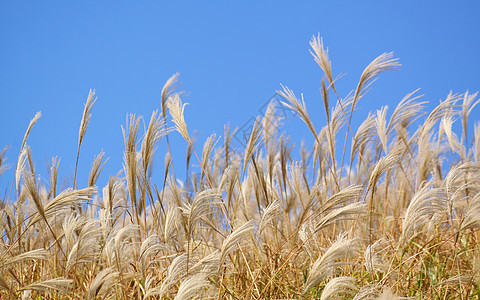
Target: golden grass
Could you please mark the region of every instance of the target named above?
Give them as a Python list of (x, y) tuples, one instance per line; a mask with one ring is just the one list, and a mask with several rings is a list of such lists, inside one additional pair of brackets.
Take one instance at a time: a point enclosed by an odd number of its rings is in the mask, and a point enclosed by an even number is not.
[[(404, 297), (427, 299), (478, 299), (480, 295), (480, 251), (478, 229), (480, 225), (480, 124), (474, 125), (473, 140), (469, 135), (469, 116), (479, 101), (476, 94), (451, 94), (429, 113), (416, 90), (404, 97), (388, 119), (388, 106), (373, 112), (355, 129), (351, 121), (357, 105), (379, 74), (399, 66), (392, 53), (382, 54), (367, 66), (353, 92), (342, 99), (338, 94), (328, 54), (321, 38), (314, 37), (311, 42), (314, 59), (326, 75), (320, 88), (327, 119), (324, 127), (317, 129), (309, 115), (305, 101), (286, 86), (280, 91), (284, 104), (299, 116), (313, 136), (313, 149), (302, 149), (299, 159), (293, 154), (295, 147), (287, 136), (279, 133), (280, 119), (273, 105), (269, 106), (264, 116), (257, 118), (249, 136), (245, 136), (245, 149), (235, 148), (231, 141), (235, 133), (226, 125), (223, 141), (212, 135), (205, 141), (201, 157), (197, 154), (184, 117), (184, 106), (176, 89), (178, 73), (169, 79), (162, 91), (161, 113), (154, 111), (143, 134), (140, 126), (141, 118), (131, 115), (122, 129), (125, 141), (123, 177), (111, 176), (106, 187), (96, 187), (97, 179), (105, 164), (103, 151), (94, 158), (86, 188), (77, 188), (75, 173), (73, 187), (57, 192), (59, 158), (52, 159), (49, 184), (39, 183), (27, 138), (40, 114), (36, 114), (26, 131), (14, 172), (15, 193), (2, 201), (0, 216), (0, 299), (226, 299), (393, 299)], [(168, 137), (174, 128), (187, 142), (187, 182), (181, 183), (175, 175)], [(162, 183), (152, 181), (151, 168), (157, 146), (164, 138), (168, 146)], [(95, 100), (94, 91), (90, 91), (80, 125), (76, 166)], [(192, 151), (202, 172), (198, 175), (189, 168)], [(0, 154), (0, 176), (5, 169), (4, 150)]]

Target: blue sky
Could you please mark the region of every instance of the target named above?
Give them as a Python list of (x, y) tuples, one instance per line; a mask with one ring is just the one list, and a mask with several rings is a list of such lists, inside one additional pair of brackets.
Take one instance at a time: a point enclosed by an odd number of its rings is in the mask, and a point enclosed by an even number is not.
[[(402, 65), (399, 71), (384, 73), (359, 105), (361, 111), (353, 118), (359, 121), (370, 111), (389, 105), (391, 111), (405, 94), (419, 88), (426, 94), (425, 100), (436, 103), (450, 92), (480, 91), (479, 71), (480, 67), (480, 4), (476, 1), (162, 1), (1, 1), (0, 6), (0, 96), (2, 103), (0, 146), (11, 145), (7, 155), (9, 164), (14, 167), (24, 133), (31, 118), (40, 110), (43, 115), (31, 132), (28, 143), (32, 147), (38, 172), (47, 179), (46, 163), (54, 156), (60, 157), (60, 182), (72, 182), (79, 126), (89, 89), (95, 89), (98, 97), (80, 155), (79, 186), (85, 186), (93, 157), (103, 149), (109, 159), (99, 185), (106, 183), (106, 178), (122, 169), (123, 138), (120, 125), (124, 125), (127, 113), (142, 115), (148, 120), (153, 110), (160, 108), (160, 92), (165, 81), (176, 72), (180, 73), (181, 88), (187, 92), (182, 99), (190, 104), (186, 109), (186, 120), (190, 132), (197, 131), (197, 148), (201, 153), (201, 145), (212, 132), (223, 136), (223, 125), (229, 121), (232, 127), (243, 126), (283, 84), (294, 90), (297, 95), (303, 93), (311, 115), (318, 129), (326, 123), (319, 92), (322, 74), (309, 52), (309, 41), (313, 35), (321, 34), (330, 52), (334, 75), (345, 74), (336, 85), (344, 97), (354, 88), (363, 69), (380, 53), (393, 51)], [(286, 120), (291, 125), (287, 132), (298, 143), (302, 138), (311, 139), (305, 127), (295, 121)], [(175, 132), (171, 138), (175, 146), (174, 160), (182, 161), (185, 155), (186, 144)], [(2, 198), (11, 182), (12, 172), (6, 172), (0, 179), (0, 191)], [(162, 173), (165, 144), (161, 144), (156, 159), (156, 173)], [(471, 115), (472, 122), (480, 119), (478, 107)]]

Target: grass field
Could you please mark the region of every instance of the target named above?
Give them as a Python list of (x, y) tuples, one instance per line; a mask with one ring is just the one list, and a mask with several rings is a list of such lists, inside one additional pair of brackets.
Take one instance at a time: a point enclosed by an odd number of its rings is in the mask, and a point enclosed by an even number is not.
[[(89, 94), (81, 121), (73, 186), (64, 190), (57, 190), (58, 160), (52, 159), (49, 184), (39, 182), (27, 137), (41, 114), (36, 115), (28, 125), (17, 162), (12, 163), (15, 172), (0, 211), (0, 299), (382, 299), (480, 299), (480, 244), (480, 123), (468, 117), (478, 103), (477, 94), (450, 94), (430, 112), (418, 91), (410, 93), (388, 113), (385, 107), (373, 112), (355, 129), (352, 124), (356, 107), (379, 74), (398, 67), (400, 63), (389, 53), (382, 54), (367, 66), (353, 92), (345, 97), (337, 93), (327, 50), (320, 38), (313, 37), (310, 44), (312, 56), (324, 73), (321, 88), (327, 123), (320, 129), (318, 120), (311, 120), (304, 101), (286, 86), (280, 92), (285, 105), (302, 120), (314, 146), (310, 150), (294, 145), (281, 128), (281, 120), (273, 104), (255, 123), (245, 141), (245, 148), (236, 148), (232, 142), (235, 131), (226, 126), (223, 137), (210, 136), (203, 145), (194, 147), (184, 115), (184, 105), (176, 88), (177, 74), (171, 77), (163, 88), (161, 109), (148, 119), (144, 130), (139, 117), (131, 115), (122, 127), (125, 142), (123, 175), (111, 177), (104, 188), (95, 185), (105, 162), (104, 153), (99, 154), (92, 165), (87, 186), (77, 186), (77, 166), (82, 163), (80, 152), (96, 98), (92, 90)], [(165, 158), (165, 169), (160, 171), (164, 180), (154, 183), (151, 177), (151, 166), (158, 145), (170, 149), (169, 135), (180, 134), (187, 142), (187, 170), (192, 163), (202, 166), (200, 172), (189, 171), (186, 183), (177, 179), (170, 152)], [(0, 156), (0, 175), (5, 170), (4, 150)]]

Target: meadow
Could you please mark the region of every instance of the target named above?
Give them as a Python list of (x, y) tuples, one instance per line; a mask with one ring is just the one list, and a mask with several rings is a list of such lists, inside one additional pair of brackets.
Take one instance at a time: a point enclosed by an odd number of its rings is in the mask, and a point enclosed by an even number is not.
[[(31, 130), (41, 115), (37, 113), (28, 125), (17, 161), (12, 164), (15, 174), (0, 206), (0, 299), (408, 299), (480, 299), (480, 142), (480, 122), (469, 117), (479, 101), (476, 93), (450, 94), (430, 111), (418, 90), (408, 94), (394, 108), (380, 107), (354, 128), (352, 121), (357, 107), (382, 72), (398, 68), (400, 62), (390, 53), (384, 53), (368, 64), (351, 93), (342, 95), (337, 91), (328, 52), (320, 37), (313, 37), (310, 43), (312, 56), (324, 74), (320, 87), (326, 122), (320, 129), (310, 117), (304, 99), (285, 86), (279, 91), (284, 107), (293, 111), (302, 121), (314, 147), (295, 145), (282, 129), (282, 118), (271, 104), (263, 116), (257, 118), (245, 140), (245, 147), (236, 147), (232, 140), (237, 131), (226, 124), (222, 138), (213, 134), (201, 145), (194, 143), (184, 113), (186, 107), (177, 88), (178, 73), (167, 80), (162, 91), (161, 107), (149, 119), (130, 115), (122, 126), (124, 145), (124, 174), (110, 176), (106, 186), (96, 186), (106, 160), (103, 152), (96, 157), (87, 180), (77, 178), (78, 164), (84, 164), (80, 151), (96, 101), (95, 92), (91, 90), (85, 105), (78, 134), (77, 164), (71, 187), (58, 190), (58, 159), (52, 159), (48, 183), (39, 180), (28, 139)], [(187, 143), (186, 158), (187, 179), (183, 181), (175, 175), (171, 151), (163, 158), (154, 155), (159, 146), (170, 149), (169, 135), (180, 134)], [(160, 170), (162, 181), (151, 180), (153, 159), (164, 159), (165, 168)], [(6, 168), (5, 150), (0, 153), (0, 176)], [(198, 173), (190, 168), (193, 163), (200, 166)], [(76, 182), (89, 182), (83, 187)]]

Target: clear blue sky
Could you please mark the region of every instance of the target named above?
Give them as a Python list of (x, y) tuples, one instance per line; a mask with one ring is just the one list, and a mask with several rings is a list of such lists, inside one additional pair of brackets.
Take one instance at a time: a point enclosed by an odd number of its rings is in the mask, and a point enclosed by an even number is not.
[[(223, 136), (223, 125), (229, 121), (233, 127), (240, 126), (250, 118), (258, 114), (258, 110), (282, 84), (292, 88), (297, 95), (304, 94), (310, 113), (318, 128), (326, 123), (319, 93), (320, 80), (323, 75), (308, 51), (311, 37), (320, 33), (329, 49), (334, 75), (346, 74), (338, 83), (341, 95), (345, 96), (354, 88), (364, 67), (381, 53), (393, 51), (402, 65), (401, 70), (383, 74), (359, 105), (362, 110), (356, 117), (361, 119), (369, 111), (388, 104), (391, 111), (405, 94), (419, 88), (426, 94), (425, 100), (436, 103), (450, 92), (480, 91), (480, 3), (476, 1), (167, 1), (1, 1), (0, 6), (0, 98), (2, 102), (0, 146), (10, 145), (7, 162), (14, 167), (24, 133), (31, 118), (40, 110), (43, 115), (31, 132), (28, 144), (32, 147), (39, 174), (48, 179), (45, 163), (55, 156), (61, 157), (60, 176), (72, 181), (80, 119), (89, 89), (95, 89), (98, 98), (80, 156), (79, 187), (85, 186), (93, 156), (103, 149), (110, 158), (103, 175), (113, 175), (122, 168), (123, 139), (121, 131), (127, 112), (142, 115), (148, 120), (152, 111), (160, 108), (160, 93), (165, 80), (178, 71), (183, 90), (188, 91), (182, 100), (191, 104), (185, 109), (189, 132), (198, 131), (198, 150), (212, 131)], [(175, 159), (183, 160), (186, 143), (174, 132)], [(288, 132), (299, 141), (301, 137), (310, 138), (308, 131), (300, 124)], [(7, 171), (0, 179), (0, 193), (2, 198), (11, 181), (12, 173)], [(166, 144), (161, 144), (155, 167), (158, 174), (163, 168), (163, 150)], [(478, 107), (471, 117), (473, 121), (480, 119)], [(100, 184), (106, 183), (102, 176)]]

